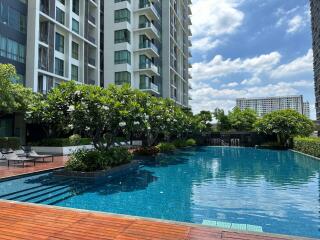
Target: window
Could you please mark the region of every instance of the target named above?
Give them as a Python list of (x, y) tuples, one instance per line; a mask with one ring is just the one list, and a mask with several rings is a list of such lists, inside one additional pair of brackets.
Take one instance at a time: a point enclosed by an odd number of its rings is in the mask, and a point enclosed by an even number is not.
[(73, 13), (77, 14), (78, 16), (79, 14), (79, 0), (73, 0), (72, 3), (72, 9)]
[(77, 20), (73, 19), (72, 20), (72, 30), (77, 33), (79, 34), (79, 22)]
[(58, 58), (55, 58), (55, 74), (62, 76), (64, 76), (64, 61)]
[(71, 66), (71, 80), (78, 81), (79, 80), (78, 77), (79, 73), (78, 75), (78, 66), (72, 65)]
[(131, 84), (131, 74), (129, 72), (123, 71), (125, 72), (116, 72), (115, 75), (115, 83), (116, 85)]
[(131, 14), (129, 10), (127, 9), (119, 9), (121, 10), (116, 10), (115, 13), (115, 20), (114, 18), (115, 23), (124, 22), (126, 21), (130, 23), (130, 18), (131, 20), (130, 16)]
[(3, 57), (8, 58), (8, 59), (22, 63), (25, 63), (25, 59), (26, 51), (25, 46), (15, 41), (0, 35), (0, 56)]
[(23, 33), (26, 33), (26, 16), (21, 13), (18, 11), (12, 8), (3, 2), (0, 2), (0, 22), (13, 28), (14, 29)]
[(58, 0), (61, 4), (65, 5), (65, 0)]
[(75, 60), (79, 60), (79, 44), (75, 43), (77, 42), (72, 42), (72, 58), (77, 59)]
[(56, 20), (60, 23), (64, 25), (65, 23), (65, 15), (64, 11), (60, 10), (62, 9), (56, 8)]
[(125, 29), (121, 30), (115, 31), (115, 43), (121, 43), (126, 42), (130, 43), (130, 35), (131, 35), (129, 30)]
[(115, 3), (119, 3), (120, 2), (126, 1), (130, 3), (131, 3), (131, 0), (115, 0)]
[(121, 50), (123, 51), (116, 51), (115, 54), (115, 64), (123, 64), (128, 63), (126, 64), (131, 64), (131, 54), (130, 52), (126, 50)]
[(60, 51), (58, 52), (64, 53), (64, 36), (58, 33), (56, 33), (55, 46), (55, 50)]

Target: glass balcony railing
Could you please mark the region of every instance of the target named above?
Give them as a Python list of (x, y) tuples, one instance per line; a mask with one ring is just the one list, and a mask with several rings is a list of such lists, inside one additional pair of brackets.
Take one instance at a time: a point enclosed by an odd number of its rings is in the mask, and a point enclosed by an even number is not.
[(140, 49), (150, 48), (154, 50), (157, 54), (159, 54), (159, 50), (156, 45), (151, 42), (142, 42), (144, 43), (140, 43), (139, 46)]

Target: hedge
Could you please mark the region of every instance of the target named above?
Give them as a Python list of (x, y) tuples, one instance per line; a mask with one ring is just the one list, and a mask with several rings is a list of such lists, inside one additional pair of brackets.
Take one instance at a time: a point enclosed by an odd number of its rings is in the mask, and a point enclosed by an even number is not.
[(19, 138), (13, 137), (1, 137), (0, 140), (0, 149), (11, 149), (16, 150), (20, 148), (21, 147), (20, 140)]
[(320, 158), (320, 138), (302, 138), (298, 137), (300, 138), (295, 138), (293, 142), (294, 147), (294, 150), (296, 150), (304, 153), (310, 155)]
[(56, 147), (61, 147), (76, 146), (87, 145), (91, 145), (92, 143), (92, 139), (88, 138), (82, 138), (77, 140), (77, 142), (76, 142), (69, 138), (56, 138), (52, 139), (45, 139), (41, 141), (37, 142), (30, 143), (29, 145), (36, 146)]

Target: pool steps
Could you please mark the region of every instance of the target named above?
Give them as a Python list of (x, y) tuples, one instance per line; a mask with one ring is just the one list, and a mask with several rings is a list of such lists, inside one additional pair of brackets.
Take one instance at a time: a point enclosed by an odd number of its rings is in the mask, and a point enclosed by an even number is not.
[(52, 205), (85, 191), (92, 187), (92, 186), (85, 183), (78, 182), (74, 180), (65, 180), (63, 181), (59, 181), (48, 183), (45, 185), (37, 186), (33, 187), (2, 195), (0, 195), (0, 199), (3, 199), (16, 201), (36, 203), (40, 203), (50, 205)]
[(227, 229), (234, 230), (246, 231), (263, 233), (263, 228), (260, 226), (252, 225), (248, 224), (244, 224), (225, 222), (219, 221), (203, 220), (202, 224), (208, 226), (212, 227), (223, 228)]

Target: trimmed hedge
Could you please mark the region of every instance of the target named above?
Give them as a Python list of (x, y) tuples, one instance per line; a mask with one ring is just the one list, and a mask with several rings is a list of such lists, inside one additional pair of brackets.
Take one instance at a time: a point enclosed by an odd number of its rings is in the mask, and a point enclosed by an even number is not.
[(294, 138), (293, 143), (294, 147), (294, 150), (296, 150), (304, 153), (310, 155), (320, 158), (320, 138), (304, 138), (298, 137), (300, 138)]
[(157, 146), (157, 147), (161, 153), (165, 153), (172, 152), (176, 150), (176, 146), (175, 145), (171, 143), (167, 143), (163, 142), (164, 143), (159, 143)]
[(11, 149), (16, 150), (20, 148), (21, 147), (20, 140), (19, 138), (13, 137), (1, 137), (0, 140), (0, 149)]
[(77, 139), (73, 138), (56, 138), (54, 139), (43, 139), (42, 141), (30, 143), (30, 145), (35, 146), (57, 147), (79, 146), (84, 145), (91, 145), (92, 143), (92, 139), (88, 138), (81, 138)]

